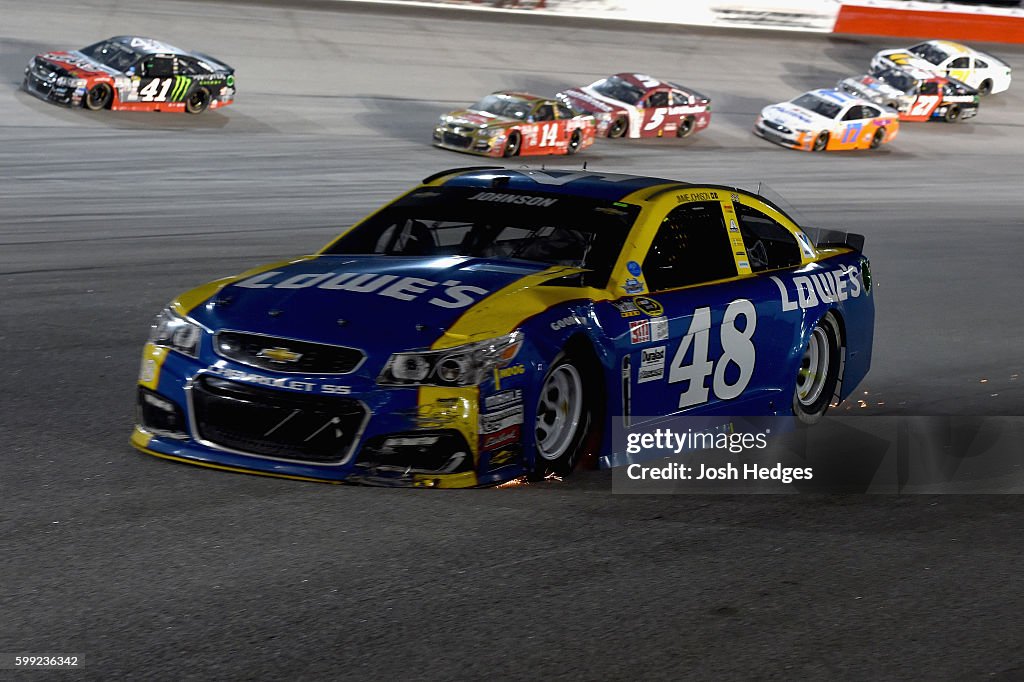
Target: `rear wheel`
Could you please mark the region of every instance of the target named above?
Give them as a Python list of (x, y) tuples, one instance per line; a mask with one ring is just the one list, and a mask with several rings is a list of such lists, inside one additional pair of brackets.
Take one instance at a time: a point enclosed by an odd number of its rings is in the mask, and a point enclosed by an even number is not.
[(112, 88), (107, 83), (98, 83), (88, 90), (84, 102), (85, 107), (90, 110), (100, 110), (109, 107), (112, 101), (113, 93)]
[(960, 120), (960, 108), (955, 105), (951, 105), (947, 110), (944, 117), (945, 121), (951, 123), (956, 122)]
[(839, 326), (832, 312), (828, 312), (815, 324), (800, 361), (793, 399), (793, 409), (795, 416), (805, 423), (811, 424), (817, 422), (826, 412), (836, 391), (841, 361), (841, 347)]
[(513, 132), (509, 135), (503, 154), (504, 157), (513, 157), (519, 154), (521, 143), (521, 138), (519, 132)]
[(573, 132), (566, 151), (567, 155), (572, 155), (577, 153), (581, 146), (581, 135), (578, 129)]
[(829, 140), (829, 133), (824, 131), (816, 137), (812, 147), (812, 151), (818, 152), (826, 150)]
[(984, 96), (990, 95), (992, 93), (993, 85), (992, 80), (986, 79), (979, 85), (978, 90), (979, 95)]
[(203, 87), (198, 87), (186, 98), (185, 108), (186, 112), (192, 114), (197, 114), (201, 113), (207, 109), (211, 101), (211, 96), (208, 90)]
[(695, 123), (693, 117), (686, 116), (680, 120), (676, 133), (678, 138), (684, 138), (689, 136), (693, 131), (695, 127)]
[(620, 118), (613, 120), (608, 132), (608, 137), (613, 138), (619, 138), (624, 136), (628, 128), (628, 124), (625, 118)]
[(885, 138), (886, 133), (885, 128), (880, 128), (875, 131), (872, 137), (869, 147), (871, 149), (877, 149), (881, 145)]

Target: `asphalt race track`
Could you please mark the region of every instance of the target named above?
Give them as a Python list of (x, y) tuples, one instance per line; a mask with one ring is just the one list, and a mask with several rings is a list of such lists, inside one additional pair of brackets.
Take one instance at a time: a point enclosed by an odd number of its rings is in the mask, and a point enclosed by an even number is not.
[[(430, 130), (438, 114), (500, 88), (548, 93), (627, 69), (688, 83), (713, 98), (713, 124), (687, 141), (601, 141), (571, 162), (597, 169), (748, 186), (764, 183), (786, 199), (805, 223), (863, 232), (878, 285), (874, 365), (857, 403), (839, 408), (868, 414), (1024, 415), (1024, 317), (1020, 300), (1024, 233), (1024, 82), (984, 102), (977, 120), (962, 124), (906, 124), (893, 144), (876, 152), (812, 155), (781, 149), (750, 134), (760, 107), (861, 72), (876, 49), (895, 43), (850, 38), (515, 18), (344, 4), (0, 0), (0, 500), (0, 653), (78, 654), (83, 666), (65, 679), (462, 679), (825, 678), (1019, 679), (1024, 675), (1019, 578), (1023, 505), (1017, 497), (612, 496), (608, 472), (582, 472), (563, 483), (451, 493), (319, 485), (216, 472), (145, 457), (129, 447), (138, 356), (153, 314), (182, 289), (259, 264), (316, 250), (343, 226), (437, 170), (487, 161), (430, 147)], [(208, 52), (238, 68), (237, 104), (196, 117), (66, 110), (18, 91), (25, 62), (38, 51), (79, 47), (109, 35), (137, 33)], [(1024, 48), (995, 50), (1024, 77)]]

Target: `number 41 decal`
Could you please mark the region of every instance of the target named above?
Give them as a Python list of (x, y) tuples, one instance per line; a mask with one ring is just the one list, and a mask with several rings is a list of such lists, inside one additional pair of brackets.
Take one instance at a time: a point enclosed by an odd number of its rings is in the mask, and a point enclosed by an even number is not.
[[(138, 93), (142, 101), (167, 101), (169, 92), (171, 101), (177, 101), (183, 98), (191, 83), (191, 79), (183, 76), (177, 76), (169, 78), (158, 78), (154, 79), (144, 87), (140, 89)], [(175, 88), (171, 91), (172, 84)]]
[[(706, 378), (713, 373), (713, 387), (716, 398), (723, 400), (736, 398), (745, 390), (753, 374), (756, 352), (752, 339), (756, 326), (756, 309), (748, 299), (738, 299), (730, 303), (725, 312), (720, 330), (720, 336), (723, 353), (716, 365), (709, 357), (709, 342), (711, 323), (711, 308), (703, 307), (695, 310), (688, 332), (681, 341), (671, 364), (668, 381), (671, 385), (685, 380), (689, 382), (687, 389), (680, 395), (679, 409), (708, 402), (709, 389), (705, 384)], [(735, 364), (740, 374), (733, 384), (727, 383), (725, 375), (729, 364)], [(735, 322), (741, 315), (744, 319), (744, 329), (738, 329)], [(692, 346), (692, 361), (687, 365), (683, 364)]]

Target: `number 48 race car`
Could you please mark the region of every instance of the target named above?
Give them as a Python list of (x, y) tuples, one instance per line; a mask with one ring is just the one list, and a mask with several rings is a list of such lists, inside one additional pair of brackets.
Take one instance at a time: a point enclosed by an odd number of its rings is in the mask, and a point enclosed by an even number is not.
[(793, 415), (812, 423), (857, 386), (870, 366), (874, 310), (868, 261), (858, 235), (823, 232), (816, 242), (769, 200), (738, 189), (630, 175), (485, 167), (440, 172), (352, 227), (318, 253), (258, 268), (201, 286), (174, 299), (156, 318), (142, 356), (133, 445), (151, 455), (223, 469), (304, 479), (431, 487), (465, 487), (569, 472), (590, 453), (604, 466), (613, 464), (612, 426), (672, 414), (729, 415)]

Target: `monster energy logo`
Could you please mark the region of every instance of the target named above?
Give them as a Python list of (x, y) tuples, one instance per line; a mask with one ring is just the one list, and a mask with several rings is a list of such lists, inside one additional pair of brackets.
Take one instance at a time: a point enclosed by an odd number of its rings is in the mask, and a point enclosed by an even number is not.
[(171, 91), (170, 101), (177, 101), (182, 100), (189, 89), (191, 85), (192, 79), (184, 76), (175, 76), (175, 80), (172, 92)]

